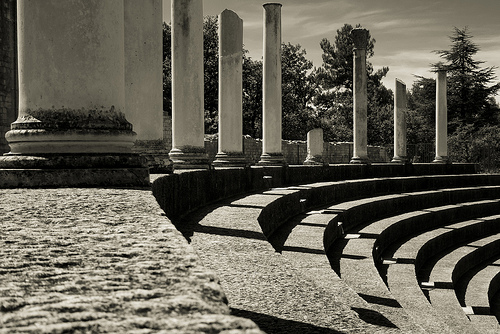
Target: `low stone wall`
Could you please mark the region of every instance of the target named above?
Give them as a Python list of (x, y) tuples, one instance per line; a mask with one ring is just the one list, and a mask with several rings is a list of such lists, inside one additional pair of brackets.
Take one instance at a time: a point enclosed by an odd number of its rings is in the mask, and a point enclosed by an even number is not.
[[(342, 142), (338, 143), (328, 142), (324, 142), (323, 159), (327, 164), (336, 164), (349, 163), (352, 157), (353, 149), (353, 142)], [(290, 165), (302, 165), (307, 156), (307, 141), (297, 141), (282, 140), (282, 151), (286, 162)], [(243, 136), (243, 150), (249, 164), (256, 164), (260, 159), (262, 152), (262, 140), (252, 138), (249, 136)], [(368, 155), (371, 162), (378, 163), (389, 162), (390, 159), (385, 148), (378, 146), (368, 146)], [(218, 140), (216, 136), (206, 136), (205, 141), (205, 148), (211, 161), (215, 160), (215, 156), (218, 151)]]
[(478, 166), (474, 164), (418, 164), (408, 165), (386, 164), (373, 164), (371, 165), (350, 165), (306, 166), (272, 167), (253, 166), (248, 168), (219, 169), (211, 170), (179, 171), (160, 178), (155, 181), (152, 186), (153, 193), (158, 202), (169, 218), (176, 219), (194, 210), (204, 206), (212, 202), (240, 194), (272, 188), (293, 185), (330, 181), (367, 178), (405, 176), (459, 174), (473, 174), (478, 172)]

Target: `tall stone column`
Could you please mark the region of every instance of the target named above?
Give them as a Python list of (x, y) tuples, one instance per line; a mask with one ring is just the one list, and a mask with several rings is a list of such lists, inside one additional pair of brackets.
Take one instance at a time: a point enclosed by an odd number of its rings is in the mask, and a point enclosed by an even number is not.
[(407, 162), (407, 138), (406, 115), (407, 102), (406, 91), (406, 85), (401, 80), (395, 79), (394, 108), (394, 156), (392, 160), (393, 163), (399, 163), (403, 164)]
[(242, 94), (243, 30), (243, 22), (235, 12), (226, 9), (219, 16), (219, 90), (218, 94), (219, 114), (219, 120), (218, 127), (219, 131), (218, 144), (218, 153), (213, 164), (215, 166), (227, 167), (234, 166), (243, 166), (246, 164), (243, 152), (243, 143)]
[[(17, 11), (18, 19), (19, 115), (5, 136), (12, 151), (0, 160), (0, 168), (35, 169), (59, 169), (58, 180), (54, 180), (54, 185), (62, 184), (69, 185), (85, 183), (90, 185), (103, 184), (128, 184), (143, 185), (148, 183), (148, 171), (142, 164), (138, 155), (133, 155), (131, 149), (136, 135), (124, 114), (125, 99), (124, 78), (124, 2), (119, 0), (97, 1), (75, 0), (19, 0)], [(19, 186), (47, 184), (48, 177), (31, 176), (19, 181)], [(63, 170), (71, 168), (66, 174)], [(132, 174), (130, 168), (135, 169)]]
[(284, 158), (282, 152), (282, 116), (281, 69), (281, 4), (277, 3), (268, 3), (263, 5), (264, 9), (264, 19), (263, 48), (264, 52), (263, 65), (263, 151), (258, 165), (275, 165), (279, 166), (285, 164)]
[(185, 169), (208, 168), (208, 157), (204, 147), (204, 79), (203, 56), (203, 0), (171, 0), (172, 42), (172, 149), (169, 154), (175, 169)]
[(163, 136), (163, 68), (162, 5), (162, 0), (124, 0), (125, 20), (125, 114), (127, 118), (133, 125), (134, 131), (138, 134), (132, 150), (145, 157), (151, 170), (157, 172), (167, 172), (172, 168), (168, 153), (172, 147), (167, 148)]
[(436, 93), (436, 156), (433, 162), (438, 163), (448, 163), (447, 134), (447, 85), (446, 70), (437, 70)]
[(307, 155), (306, 160), (302, 163), (305, 165), (324, 165), (323, 153), (324, 145), (323, 135), (323, 131), (320, 127), (315, 129), (311, 130), (307, 133)]
[(124, 0), (125, 18), (125, 99), (126, 117), (133, 125), (138, 141), (153, 140), (161, 140), (163, 136), (163, 95), (162, 85), (163, 81), (162, 72), (162, 50), (163, 46), (162, 31), (162, 0)]
[(366, 51), (368, 32), (366, 29), (357, 28), (352, 30), (351, 34), (354, 44), (354, 49), (353, 53), (354, 61), (353, 86), (353, 109), (354, 113), (353, 118), (353, 156), (349, 162), (359, 164), (365, 164), (369, 163), (367, 151), (367, 84), (366, 61)]

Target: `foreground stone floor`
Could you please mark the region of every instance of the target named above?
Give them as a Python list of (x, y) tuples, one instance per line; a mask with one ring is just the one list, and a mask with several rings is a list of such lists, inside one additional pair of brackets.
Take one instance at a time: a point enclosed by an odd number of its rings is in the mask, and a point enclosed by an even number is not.
[(229, 330), (233, 333), (262, 333), (251, 320), (230, 316), (226, 298), (214, 273), (206, 269), (183, 237), (162, 213), (149, 189), (69, 189), (0, 189), (0, 333), (72, 333), (77, 332), (112, 333), (217, 333)]

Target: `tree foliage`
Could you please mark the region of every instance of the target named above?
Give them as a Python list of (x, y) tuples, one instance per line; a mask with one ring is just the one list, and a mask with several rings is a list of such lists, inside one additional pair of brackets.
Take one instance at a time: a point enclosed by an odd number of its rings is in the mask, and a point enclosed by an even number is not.
[(479, 46), (472, 41), (473, 36), (469, 32), (467, 27), (460, 29), (455, 27), (452, 36), (450, 36), (451, 44), (449, 50), (439, 50), (435, 51), (446, 63), (442, 63), (432, 64), (435, 70), (442, 68), (447, 70), (448, 84), (448, 106), (449, 118), (451, 122), (451, 132), (455, 131), (461, 124), (472, 124), (476, 128), (487, 125), (494, 124), (497, 120), (498, 109), (491, 99), (497, 92), (500, 88), (500, 83), (493, 84), (495, 67), (480, 67), (485, 62), (474, 59), (474, 57), (480, 49)]
[(314, 127), (314, 118), (312, 114), (312, 109), (307, 105), (315, 94), (317, 85), (315, 84), (313, 75), (309, 73), (313, 67), (313, 63), (306, 58), (306, 50), (302, 49), (299, 44), (294, 45), (288, 43), (282, 45), (281, 51), (282, 65), (282, 135), (284, 139), (305, 139), (308, 131)]
[[(500, 132), (499, 121), (500, 110), (494, 98), (500, 88), (500, 83), (494, 83), (495, 77), (494, 72), (496, 67), (480, 67), (485, 62), (474, 59), (480, 48), (472, 40), (472, 36), (467, 28), (462, 29), (454, 28), (453, 33), (450, 37), (451, 44), (449, 50), (439, 50), (435, 51), (444, 61), (430, 65), (434, 71), (441, 69), (447, 70), (448, 133), (448, 149), (450, 158), (457, 162), (478, 162), (485, 166), (486, 160), (490, 169), (494, 159), (498, 168), (500, 165), (499, 154), (495, 153), (500, 147), (494, 144)], [(433, 142), (435, 130), (435, 80), (419, 76), (409, 95), (408, 105), (409, 109), (408, 142)]]
[[(353, 105), (352, 98), (354, 65), (353, 60), (353, 51), (354, 45), (351, 35), (353, 25), (346, 24), (338, 30), (333, 43), (325, 38), (321, 42), (323, 64), (315, 73), (317, 82), (321, 85), (322, 92), (316, 96), (314, 103), (317, 108), (320, 122), (328, 141), (352, 141), (353, 115)], [(366, 66), (367, 73), (368, 107), (368, 143), (375, 145), (386, 145), (392, 142), (391, 135), (393, 131), (392, 120), (392, 111), (393, 97), (392, 92), (382, 84), (382, 80), (390, 69), (387, 67), (374, 71), (372, 64), (367, 60)], [(376, 40), (368, 33), (368, 40), (366, 52), (367, 59), (373, 56)], [(358, 23), (357, 28), (362, 27)]]

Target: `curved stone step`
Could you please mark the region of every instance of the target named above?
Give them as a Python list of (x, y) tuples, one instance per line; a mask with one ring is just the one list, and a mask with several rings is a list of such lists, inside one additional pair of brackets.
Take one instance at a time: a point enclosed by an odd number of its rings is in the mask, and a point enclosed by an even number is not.
[[(465, 238), (475, 238), (475, 230), (481, 230), (483, 235), (487, 235), (496, 228), (497, 232), (500, 228), (499, 222), (500, 216), (494, 216), (479, 220), (475, 220), (457, 223), (420, 234), (406, 241), (395, 250), (384, 254), (387, 263), (391, 263), (387, 270), (387, 283), (390, 291), (408, 312), (418, 318), (422, 317), (427, 313), (437, 312), (437, 316), (442, 318), (447, 325), (456, 333), (475, 333), (474, 329), (470, 324), (455, 296), (453, 290), (451, 296), (457, 306), (452, 307), (448, 304), (444, 307), (430, 304), (421, 289), (417, 278), (415, 265), (420, 257), (427, 257), (453, 246), (455, 242), (459, 242)], [(425, 282), (424, 287), (434, 286), (434, 283)], [(405, 283), (412, 283), (406, 286)], [(435, 310), (431, 310), (434, 306)]]
[[(500, 272), (500, 260), (496, 260), (486, 266), (475, 274), (468, 283), (465, 295), (465, 307), (469, 310), (473, 312), (469, 317), (474, 326), (482, 333), (493, 332), (496, 330), (500, 329), (497, 319), (491, 314), (490, 307), (490, 302), (488, 296), (488, 291), (493, 280)], [(481, 315), (481, 317), (476, 317), (473, 315)], [(488, 321), (488, 315), (490, 319)]]
[[(267, 240), (257, 219), (262, 209), (275, 200), (281, 190), (276, 190), (231, 200), (208, 207), (197, 215), (189, 217), (191, 231), (183, 231), (189, 235), (192, 245), (205, 265), (217, 272), (234, 314), (242, 316), (249, 315), (264, 331), (268, 329), (260, 322), (267, 319), (294, 326), (294, 330), (305, 332), (326, 332), (341, 328), (349, 332), (377, 332), (381, 330), (388, 333), (399, 333), (399, 329), (371, 323), (362, 319), (358, 312), (350, 304), (351, 297), (360, 301), (359, 297), (351, 291), (329, 269), (327, 284), (319, 284), (304, 273), (303, 268), (299, 267), (286, 256), (279, 254)], [(324, 254), (316, 254), (319, 262), (322, 257), (321, 266), (328, 268), (328, 263)], [(318, 253), (322, 251), (321, 237), (319, 241)]]
[[(442, 226), (464, 218), (479, 216), (484, 213), (500, 209), (498, 205), (500, 200), (488, 200), (433, 208), (422, 211), (411, 212), (377, 221), (354, 233), (344, 235), (347, 242), (340, 255), (340, 275), (358, 294), (372, 296), (380, 299), (391, 300), (394, 305), (398, 304), (380, 276), (376, 267), (376, 263), (380, 263), (380, 256), (394, 241), (404, 239), (411, 235)], [(431, 332), (453, 332), (441, 321), (436, 313), (435, 316), (427, 315), (419, 325)], [(401, 314), (393, 319), (387, 309), (380, 309), (380, 313), (384, 314), (389, 319), (399, 326), (398, 319), (403, 324), (412, 321)], [(418, 285), (415, 278), (414, 284)]]

